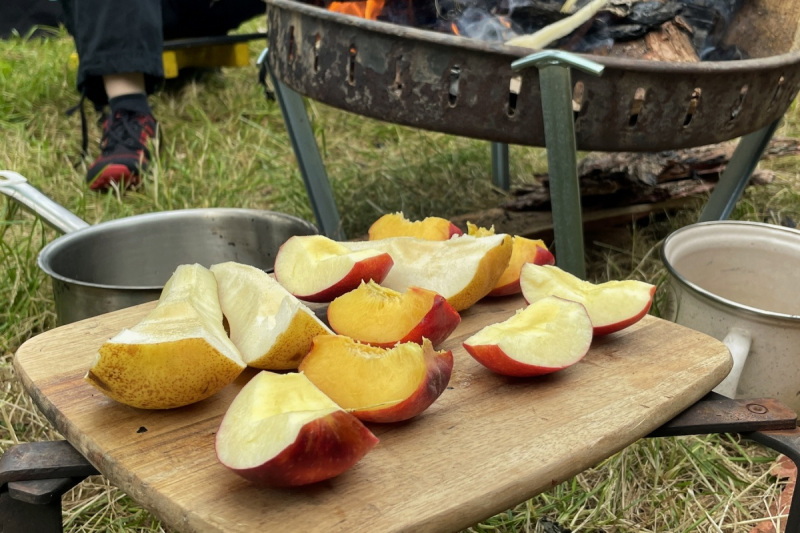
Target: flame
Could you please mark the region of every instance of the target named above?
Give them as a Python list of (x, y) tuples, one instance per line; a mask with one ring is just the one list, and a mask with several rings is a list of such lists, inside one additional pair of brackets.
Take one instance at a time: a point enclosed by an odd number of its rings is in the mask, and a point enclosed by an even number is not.
[(329, 4), (328, 9), (335, 12), (359, 17), (371, 20), (376, 20), (382, 11), (386, 0), (366, 0), (362, 1), (334, 1)]
[(455, 22), (451, 23), (451, 30), (454, 35), (460, 35), (460, 34), (459, 30)]

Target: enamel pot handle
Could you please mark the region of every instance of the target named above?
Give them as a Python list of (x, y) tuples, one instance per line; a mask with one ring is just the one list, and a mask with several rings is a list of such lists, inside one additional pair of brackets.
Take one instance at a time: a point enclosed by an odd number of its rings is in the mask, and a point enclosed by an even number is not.
[(723, 341), (731, 353), (733, 360), (733, 366), (726, 378), (712, 390), (729, 398), (735, 398), (738, 385), (745, 362), (749, 354), (751, 345), (751, 336), (749, 331), (741, 328), (731, 328)]

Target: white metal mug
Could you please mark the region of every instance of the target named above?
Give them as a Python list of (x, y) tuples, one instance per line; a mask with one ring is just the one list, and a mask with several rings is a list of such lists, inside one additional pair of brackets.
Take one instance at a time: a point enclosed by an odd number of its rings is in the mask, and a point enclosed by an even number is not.
[(661, 258), (670, 274), (671, 320), (721, 340), (729, 347), (734, 363), (731, 373), (713, 390), (729, 397), (742, 398), (772, 397), (781, 401), (800, 414), (800, 231), (776, 225), (741, 221), (715, 221), (689, 225), (674, 232), (664, 241)]

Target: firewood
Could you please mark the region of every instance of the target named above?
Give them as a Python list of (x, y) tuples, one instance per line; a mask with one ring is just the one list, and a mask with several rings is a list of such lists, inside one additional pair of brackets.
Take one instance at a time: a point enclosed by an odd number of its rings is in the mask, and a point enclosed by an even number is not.
[[(648, 153), (590, 153), (579, 162), (578, 171), (582, 201), (585, 207), (608, 207), (657, 202), (699, 194), (713, 189), (731, 157), (737, 145), (735, 141), (681, 150)], [(549, 175), (538, 175), (534, 183), (515, 189), (513, 198), (503, 204), (503, 208), (514, 211), (541, 210), (550, 208)], [(763, 159), (800, 154), (800, 141), (778, 138), (771, 141), (764, 153)], [(757, 170), (751, 177), (751, 184), (762, 184), (771, 182), (775, 174), (765, 170)]]

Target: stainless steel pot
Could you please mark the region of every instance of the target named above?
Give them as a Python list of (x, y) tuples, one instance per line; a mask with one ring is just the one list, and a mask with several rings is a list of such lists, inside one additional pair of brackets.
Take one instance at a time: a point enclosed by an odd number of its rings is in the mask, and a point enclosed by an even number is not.
[(40, 192), (16, 172), (0, 171), (0, 191), (36, 213), (47, 223), (64, 234), (44, 247), (38, 255), (38, 266), (52, 278), (58, 324), (64, 324), (157, 299), (165, 282), (180, 264), (199, 263), (205, 266), (231, 260), (271, 270), (279, 246), (293, 235), (318, 234), (315, 225), (293, 216), (271, 211), (229, 208), (189, 209), (138, 215), (90, 225)]

